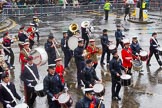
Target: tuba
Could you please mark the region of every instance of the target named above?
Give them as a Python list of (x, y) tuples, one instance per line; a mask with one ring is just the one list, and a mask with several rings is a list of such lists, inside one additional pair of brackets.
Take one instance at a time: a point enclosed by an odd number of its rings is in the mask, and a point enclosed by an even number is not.
[(81, 27), (85, 28), (89, 28), (90, 26), (90, 22), (88, 21), (84, 21), (81, 23)]
[(79, 27), (78, 28), (78, 24), (74, 23), (73, 23), (71, 24), (70, 24), (69, 29), (75, 36), (76, 34), (76, 33)]

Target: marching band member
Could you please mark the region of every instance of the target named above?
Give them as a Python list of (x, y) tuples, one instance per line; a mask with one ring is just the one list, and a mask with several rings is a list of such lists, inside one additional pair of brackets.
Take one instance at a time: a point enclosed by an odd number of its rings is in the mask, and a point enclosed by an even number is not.
[(21, 64), (21, 73), (23, 73), (25, 64), (27, 63), (27, 59), (30, 54), (31, 50), (29, 47), (29, 41), (28, 43), (27, 39), (23, 45), (23, 49), (20, 51), (19, 60)]
[(23, 45), (22, 44), (26, 41), (24, 40), (28, 39), (28, 37), (25, 32), (24, 30), (24, 26), (20, 27), (18, 34), (19, 41), (19, 45), (18, 43), (20, 50), (20, 52), (23, 47)]
[(7, 31), (3, 36), (3, 43), (2, 41), (4, 48), (5, 46), (4, 50), (5, 56), (9, 56), (10, 58), (10, 64), (9, 62), (10, 69), (13, 69), (14, 67), (14, 54), (11, 48), (11, 45), (13, 42), (9, 36)]
[(154, 54), (157, 61), (160, 66), (162, 66), (162, 62), (159, 57), (158, 50), (157, 48), (160, 46), (157, 39), (156, 40), (157, 34), (155, 31), (153, 34), (152, 32), (152, 36), (150, 40), (150, 47), (149, 51), (150, 49), (149, 57), (146, 64), (148, 65), (146, 66), (151, 66), (150, 61), (153, 54)]
[(123, 44), (122, 39), (124, 38), (122, 37), (126, 37), (122, 34), (121, 27), (122, 26), (118, 24), (116, 27), (117, 27), (117, 30), (115, 31), (116, 43), (116, 48), (118, 48), (119, 44), (120, 44), (122, 48), (124, 47)]
[(38, 30), (39, 23), (37, 22), (39, 21), (38, 17), (34, 16), (33, 17), (33, 22), (32, 23), (34, 28), (35, 26), (36, 31), (35, 29), (35, 33), (37, 36), (37, 41), (39, 45), (39, 36), (40, 38)]
[(97, 66), (98, 62), (97, 57), (97, 53), (98, 55), (99, 50), (96, 46), (95, 43), (95, 39), (90, 39), (90, 41), (89, 39), (90, 43), (87, 47), (86, 50), (88, 54), (87, 57), (87, 59), (91, 59), (92, 60), (94, 65), (93, 64), (94, 70)]
[(87, 30), (87, 27), (82, 27), (84, 26), (81, 27), (82, 39), (84, 39), (85, 48), (87, 48), (87, 47), (89, 43), (89, 34)]
[(58, 58), (55, 60), (56, 64), (56, 69), (55, 70), (58, 75), (59, 75), (61, 80), (64, 85), (65, 82), (64, 77), (63, 77), (65, 73), (66, 73), (62, 64), (62, 58)]
[(84, 97), (77, 102), (75, 108), (105, 108), (105, 106), (102, 102), (102, 100), (97, 98), (94, 96), (95, 94), (93, 90), (93, 88), (86, 88), (84, 89), (85, 93)]
[(112, 96), (112, 100), (117, 100), (115, 99), (120, 100), (122, 99), (119, 97), (119, 93), (121, 88), (120, 77), (122, 74), (121, 70), (127, 71), (126, 70), (122, 65), (122, 63), (121, 59), (120, 59), (118, 54), (116, 50), (112, 52), (113, 57), (111, 61), (110, 62), (110, 66), (109, 67), (111, 74), (112, 88), (111, 87)]
[(83, 86), (81, 82), (82, 77), (81, 72), (85, 65), (84, 58), (85, 55), (83, 54), (84, 48), (84, 43), (82, 38), (79, 38), (78, 42), (78, 46), (74, 51), (74, 56), (77, 69), (77, 74), (78, 88), (82, 87)]
[(63, 32), (63, 38), (61, 40), (61, 48), (64, 54), (64, 64), (65, 68), (68, 68), (69, 63), (73, 55), (73, 51), (71, 50), (70, 49), (68, 45), (68, 37), (67, 32)]
[(132, 42), (130, 46), (131, 50), (132, 48), (132, 53), (133, 55), (137, 55), (137, 57), (142, 49), (140, 45), (139, 44), (138, 39), (137, 41), (137, 36), (133, 36), (132, 38)]
[(35, 42), (34, 41), (35, 33), (35, 29), (32, 25), (31, 23), (29, 27), (28, 27), (26, 32), (27, 32), (29, 36), (28, 35), (30, 45), (29, 46), (31, 50)]
[(101, 83), (102, 81), (101, 79), (100, 81), (96, 74), (96, 72), (93, 66), (92, 60), (91, 59), (87, 59), (89, 60), (86, 60), (86, 65), (83, 69), (82, 73), (83, 75), (82, 74), (83, 78), (83, 81), (85, 85), (85, 88), (92, 88), (97, 81)]
[(48, 39), (46, 43), (45, 44), (45, 49), (47, 53), (48, 57), (48, 64), (55, 64), (56, 55), (56, 51), (55, 47), (54, 38), (53, 34), (49, 33), (51, 34), (48, 36)]
[(108, 30), (106, 29), (103, 30), (103, 35), (101, 37), (102, 50), (102, 54), (100, 62), (101, 65), (105, 65), (106, 64), (102, 61), (104, 61), (104, 57), (107, 52), (107, 65), (109, 63), (110, 59), (110, 52), (108, 48), (108, 46), (110, 43), (110, 41), (108, 39), (108, 32), (107, 34)]
[(53, 64), (49, 64), (51, 65), (48, 65), (48, 69), (47, 72), (48, 70), (48, 75), (44, 78), (43, 82), (44, 88), (45, 93), (46, 91), (49, 107), (50, 108), (61, 108), (61, 106), (58, 102), (57, 99), (59, 95), (59, 93), (63, 91), (64, 89), (64, 85), (63, 85), (59, 76), (56, 72), (55, 67), (57, 65)]
[(2, 79), (2, 83), (0, 83), (0, 101), (3, 105), (3, 108), (12, 108), (16, 106), (17, 102), (17, 100), (15, 99), (21, 100), (21, 98), (17, 92), (15, 87), (14, 83), (10, 82), (10, 79), (8, 73), (4, 72), (1, 77)]
[(128, 69), (127, 74), (128, 74), (132, 75), (131, 71), (132, 67), (132, 60), (135, 59), (140, 59), (132, 54), (132, 49), (130, 47), (130, 43), (129, 39), (125, 39), (123, 42), (124, 47), (121, 52), (121, 56), (122, 56), (123, 63), (122, 63), (125, 68)]
[(33, 105), (37, 95), (36, 94), (34, 90), (34, 88), (38, 82), (39, 78), (39, 74), (36, 64), (33, 63), (33, 57), (31, 56), (30, 55), (27, 59), (27, 63), (24, 68), (24, 71), (21, 75), (21, 79), (24, 83), (24, 91), (26, 103), (28, 104), (29, 108), (33, 108)]

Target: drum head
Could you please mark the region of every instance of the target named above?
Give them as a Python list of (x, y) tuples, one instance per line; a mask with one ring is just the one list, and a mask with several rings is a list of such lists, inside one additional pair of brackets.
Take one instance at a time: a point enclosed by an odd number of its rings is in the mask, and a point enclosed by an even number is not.
[(99, 93), (103, 91), (104, 90), (104, 86), (101, 84), (95, 84), (93, 87), (95, 93)]
[(39, 48), (35, 48), (31, 53), (31, 54), (33, 57), (33, 62), (38, 66), (44, 65), (47, 61), (48, 57), (46, 52), (44, 48), (38, 47)]
[(39, 83), (41, 84), (37, 84), (34, 88), (36, 92), (37, 91), (43, 90), (43, 83)]
[(74, 36), (72, 37), (70, 37), (68, 41), (68, 45), (71, 50), (75, 50), (73, 49), (77, 48), (78, 44), (78, 38)]
[(141, 51), (139, 55), (143, 57), (148, 55), (147, 51)]
[(157, 49), (158, 51), (162, 51), (162, 47), (158, 47)]
[(14, 107), (15, 108), (29, 108), (27, 104), (25, 103), (21, 103), (23, 104), (19, 104)]
[(112, 50), (116, 48), (116, 45), (112, 44), (109, 46), (109, 50)]
[(126, 80), (131, 79), (131, 76), (127, 74), (124, 75), (123, 76), (122, 74), (121, 79), (125, 79)]
[(63, 104), (69, 101), (70, 97), (71, 96), (67, 93), (65, 93), (61, 94), (58, 98), (58, 102), (61, 104)]

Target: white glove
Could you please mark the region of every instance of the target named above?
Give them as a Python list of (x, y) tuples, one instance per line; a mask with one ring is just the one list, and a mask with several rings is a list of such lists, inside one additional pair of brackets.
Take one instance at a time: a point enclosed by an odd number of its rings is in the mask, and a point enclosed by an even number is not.
[(139, 55), (137, 52), (136, 55)]
[(20, 103), (24, 103), (25, 101), (25, 96), (23, 96), (20, 101), (22, 102)]
[(65, 92), (69, 91), (68, 90), (68, 87), (64, 87)]
[(33, 87), (30, 82), (28, 85), (28, 87)]
[(56, 99), (53, 95), (52, 101), (55, 101)]
[(7, 103), (6, 108), (12, 108), (12, 107), (9, 103), (8, 105)]

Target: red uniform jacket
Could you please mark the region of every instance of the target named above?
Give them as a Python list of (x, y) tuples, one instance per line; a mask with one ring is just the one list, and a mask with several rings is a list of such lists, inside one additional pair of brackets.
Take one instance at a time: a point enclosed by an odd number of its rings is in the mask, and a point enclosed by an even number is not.
[(33, 32), (35, 32), (34, 27), (30, 26), (28, 27), (26, 32), (29, 34), (29, 38), (30, 40), (34, 40), (35, 33)]
[(63, 83), (64, 83), (64, 79), (63, 75), (64, 73), (64, 69), (63, 65), (56, 65), (56, 70), (55, 68), (56, 72), (57, 74), (58, 72), (58, 76), (59, 75), (62, 82)]
[(133, 57), (131, 48), (125, 49), (124, 47), (121, 52), (122, 57), (123, 61), (123, 66), (126, 68), (131, 68), (132, 67), (132, 63), (131, 60), (133, 60)]
[(96, 62), (97, 64), (97, 55), (98, 51), (96, 47), (94, 48), (91, 46), (87, 46), (87, 47), (86, 49), (88, 53), (91, 53), (87, 55), (87, 59), (91, 59), (95, 65)]

